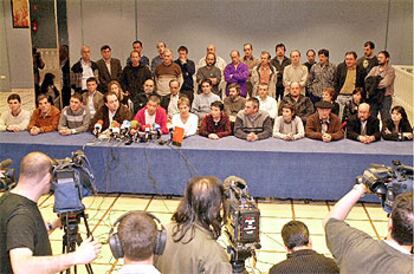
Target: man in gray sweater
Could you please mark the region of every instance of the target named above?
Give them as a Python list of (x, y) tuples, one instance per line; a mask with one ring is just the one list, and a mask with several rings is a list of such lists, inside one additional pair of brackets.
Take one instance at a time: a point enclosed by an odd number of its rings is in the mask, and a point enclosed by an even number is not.
[(268, 138), (272, 136), (272, 122), (270, 117), (267, 112), (261, 111), (259, 109), (259, 102), (257, 98), (252, 97), (246, 100), (246, 104), (244, 110), (241, 110), (237, 115), (234, 128), (234, 134), (237, 138), (244, 139), (251, 142)]
[(61, 114), (58, 127), (58, 130), (60, 134), (65, 136), (79, 133), (87, 131), (89, 127), (90, 121), (90, 113), (85, 108), (82, 103), (82, 95), (76, 93), (71, 96), (70, 105), (65, 107), (62, 111)]

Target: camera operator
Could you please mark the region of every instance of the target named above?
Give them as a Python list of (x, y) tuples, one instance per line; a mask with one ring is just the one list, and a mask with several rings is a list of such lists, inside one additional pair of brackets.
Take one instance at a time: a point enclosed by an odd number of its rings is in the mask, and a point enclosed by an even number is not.
[(185, 191), (184, 196), (172, 218), (173, 222), (166, 226), (167, 232), (167, 240), (166, 247), (162, 256), (157, 259), (155, 264), (162, 274), (177, 273), (214, 273), (221, 274), (232, 273), (232, 269), (227, 256), (224, 250), (216, 241), (221, 232), (222, 217), (220, 213), (224, 200), (223, 187), (217, 177), (193, 177), (189, 182)]
[(65, 270), (73, 265), (89, 263), (96, 258), (100, 251), (101, 245), (93, 241), (89, 238), (80, 245), (76, 252), (63, 255), (53, 256), (48, 236), (48, 232), (60, 226), (60, 222), (56, 221), (52, 224), (45, 224), (37, 205), (39, 198), (44, 194), (49, 192), (51, 185), (51, 159), (46, 155), (40, 152), (31, 152), (22, 159), (20, 165), (20, 176), (16, 187), (9, 192), (4, 194), (0, 199), (0, 273), (27, 273), (31, 270), (36, 270), (36, 273), (54, 273)]
[(414, 223), (413, 200), (413, 192), (406, 192), (398, 195), (393, 204), (393, 208), (388, 223), (388, 234), (385, 240), (381, 241), (374, 240), (366, 233), (351, 227), (344, 222), (345, 219), (352, 208), (368, 191), (367, 187), (363, 184), (356, 184), (354, 188), (338, 201), (324, 221), (327, 245), (337, 262), (341, 272), (346, 273), (413, 273), (413, 256), (411, 253), (413, 246), (413, 227)]

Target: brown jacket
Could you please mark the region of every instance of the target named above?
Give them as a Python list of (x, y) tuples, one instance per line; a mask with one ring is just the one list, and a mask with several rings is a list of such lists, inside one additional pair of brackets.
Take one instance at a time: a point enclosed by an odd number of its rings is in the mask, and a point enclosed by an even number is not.
[[(321, 134), (322, 127), (318, 112), (315, 112), (315, 113), (309, 116), (307, 120), (305, 132), (305, 136), (309, 138), (314, 139), (322, 140), (322, 132)], [(329, 119), (329, 124), (327, 132), (329, 134), (332, 136), (332, 141), (334, 141), (339, 140), (344, 138), (344, 133), (341, 127), (341, 122), (340, 120), (335, 114), (331, 113)]]
[(34, 110), (29, 123), (28, 128), (29, 132), (33, 127), (37, 126), (36, 127), (40, 128), (41, 132), (49, 132), (56, 131), (58, 127), (60, 115), (60, 110), (53, 106), (51, 106), (51, 110), (47, 113), (45, 117), (43, 117), (42, 118), (40, 109), (36, 109)]

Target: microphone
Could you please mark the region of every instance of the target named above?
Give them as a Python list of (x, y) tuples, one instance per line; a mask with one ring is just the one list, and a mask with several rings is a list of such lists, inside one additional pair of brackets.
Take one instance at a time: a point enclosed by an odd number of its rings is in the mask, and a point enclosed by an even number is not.
[(120, 133), (120, 126), (118, 122), (114, 120), (114, 122), (113, 120), (109, 129), (111, 134), (111, 137), (115, 137), (115, 138), (119, 137)]
[(153, 126), (154, 131), (155, 131), (157, 138), (157, 139), (161, 138), (162, 132), (161, 133), (161, 128), (159, 124), (155, 123)]
[(103, 120), (98, 120), (94, 127), (93, 134), (96, 136), (98, 136), (99, 132), (100, 134), (102, 130)]
[(147, 124), (144, 126), (144, 134), (145, 132), (144, 136), (144, 140), (147, 141), (149, 140), (151, 128), (151, 125)]
[(8, 167), (13, 163), (12, 159), (8, 158), (10, 159), (6, 159), (0, 162), (0, 169), (4, 169)]
[(120, 133), (122, 136), (126, 136), (129, 132), (131, 127), (131, 122), (127, 120), (124, 120), (122, 124), (120, 129)]

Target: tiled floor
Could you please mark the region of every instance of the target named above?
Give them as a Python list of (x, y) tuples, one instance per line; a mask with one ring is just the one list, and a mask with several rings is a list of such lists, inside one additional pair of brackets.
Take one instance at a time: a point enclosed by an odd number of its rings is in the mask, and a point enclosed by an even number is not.
[[(331, 256), (326, 246), (322, 224), (322, 220), (327, 214), (332, 203), (320, 202), (287, 201), (274, 200), (270, 201), (259, 201), (259, 208), (261, 212), (261, 218), (260, 222), (261, 230), (260, 236), (262, 247), (257, 253), (257, 261), (255, 273), (267, 273), (272, 265), (286, 258), (285, 251), (280, 233), (282, 226), (292, 219), (303, 221), (309, 228), (313, 244), (315, 250), (326, 255)], [(165, 199), (159, 197), (130, 195), (101, 195), (94, 197), (88, 197), (83, 200), (86, 210), (89, 225), (95, 238), (102, 242), (106, 241), (112, 225), (118, 217), (130, 210), (145, 210), (151, 212), (160, 219), (162, 223), (168, 223), (179, 202), (179, 198)], [(384, 237), (386, 233), (387, 218), (385, 213), (378, 204), (361, 204), (354, 207), (347, 220), (350, 225), (365, 231), (375, 238)], [(111, 255), (108, 244), (104, 244), (101, 254), (92, 264), (94, 273), (110, 273), (122, 265), (122, 261), (116, 261)], [(53, 220), (56, 216), (53, 212), (54, 196), (43, 196), (39, 203), (44, 220)], [(62, 230), (56, 230), (50, 237), (54, 254), (60, 254), (62, 250)], [(246, 266), (250, 273), (253, 273), (252, 267), (252, 259), (246, 260)], [(226, 247), (226, 239), (223, 235), (219, 240), (221, 246)], [(85, 228), (82, 222), (79, 227), (83, 237), (85, 236)], [(87, 273), (83, 266), (78, 266), (78, 273)]]

